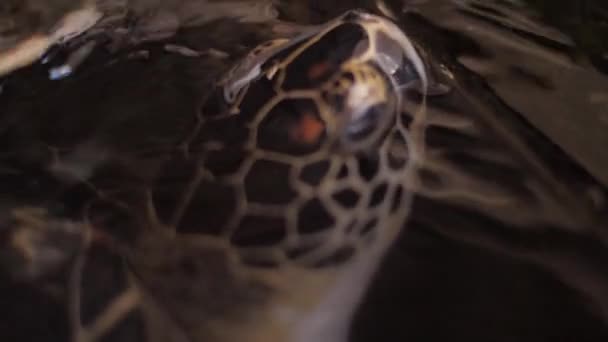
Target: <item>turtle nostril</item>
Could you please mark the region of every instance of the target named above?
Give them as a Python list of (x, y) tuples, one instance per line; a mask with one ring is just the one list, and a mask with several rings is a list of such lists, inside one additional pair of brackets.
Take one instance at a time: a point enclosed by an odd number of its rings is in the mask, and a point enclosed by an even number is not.
[(354, 63), (342, 66), (342, 73), (334, 80), (326, 85), (327, 89), (324, 95), (324, 99), (328, 105), (334, 109), (333, 115), (336, 122), (335, 132), (339, 138), (342, 147), (352, 151), (369, 148), (376, 145), (385, 134), (395, 116), (399, 95), (395, 91), (388, 75), (377, 65), (373, 63)]

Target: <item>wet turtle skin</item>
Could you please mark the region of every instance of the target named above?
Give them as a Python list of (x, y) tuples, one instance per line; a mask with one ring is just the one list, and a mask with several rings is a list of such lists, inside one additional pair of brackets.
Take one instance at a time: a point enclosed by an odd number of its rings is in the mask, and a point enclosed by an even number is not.
[[(135, 59), (111, 64), (114, 73), (128, 70), (134, 80), (125, 84), (107, 83), (103, 70), (84, 77), (95, 93), (80, 87), (76, 77), (43, 98), (35, 104), (19, 103), (4, 110), (2, 140), (6, 143), (3, 155), (3, 208), (4, 273), (14, 281), (35, 286), (36, 298), (55, 300), (42, 315), (66, 317), (64, 322), (26, 332), (26, 338), (46, 334), (81, 341), (111, 340), (148, 341), (334, 341), (346, 339), (350, 318), (384, 252), (396, 237), (409, 212), (411, 193), (408, 188), (419, 157), (415, 147), (422, 113), (417, 105), (404, 112), (403, 91), (415, 79), (426, 81), (420, 59), (406, 36), (388, 19), (355, 10), (290, 39), (267, 40), (234, 63), (218, 57), (199, 60), (192, 66), (164, 61), (142, 68)], [(173, 71), (198, 81), (197, 87), (155, 79)], [(155, 94), (154, 108), (124, 100), (121, 87), (129, 97)], [(211, 88), (208, 94), (193, 94), (202, 101), (192, 104), (193, 92)], [(119, 111), (111, 105), (116, 102), (130, 103)], [(31, 121), (24, 126), (23, 105)]]

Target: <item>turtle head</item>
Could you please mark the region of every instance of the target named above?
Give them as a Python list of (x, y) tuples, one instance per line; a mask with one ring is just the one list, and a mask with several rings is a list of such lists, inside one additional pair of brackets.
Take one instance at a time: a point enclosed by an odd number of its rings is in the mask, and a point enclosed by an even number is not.
[(327, 145), (350, 152), (375, 149), (390, 128), (400, 110), (402, 88), (412, 81), (419, 80), (426, 82), (422, 64), (414, 48), (399, 28), (387, 19), (356, 10), (352, 10), (325, 25), (305, 32), (291, 40), (279, 39), (267, 42), (257, 47), (236, 65), (220, 83), (226, 104), (230, 105), (232, 113), (255, 114), (267, 124), (274, 122), (270, 117), (282, 110), (281, 123), (276, 123), (290, 138), (280, 142), (281, 146), (300, 145)]
[[(237, 172), (224, 175), (241, 193), (239, 210), (265, 217), (278, 216), (277, 224), (284, 233), (278, 241), (287, 257), (316, 264), (341, 250), (353, 251), (382, 233), (378, 228), (381, 224), (397, 226), (386, 221), (403, 215), (409, 195), (406, 180), (410, 165), (410, 147), (407, 115), (402, 114), (402, 88), (413, 79), (424, 80), (420, 59), (404, 33), (388, 19), (357, 11), (350, 11), (340, 17), (291, 40), (277, 40), (261, 45), (237, 64), (219, 83), (218, 96), (202, 107), (206, 137), (215, 136), (214, 147), (223, 151), (236, 151), (243, 156)], [(236, 230), (255, 232), (250, 220), (250, 226), (236, 224)], [(206, 161), (208, 169), (214, 169), (216, 161), (210, 159)], [(336, 244), (339, 248), (316, 248), (324, 244)], [(262, 225), (271, 226), (268, 220)]]

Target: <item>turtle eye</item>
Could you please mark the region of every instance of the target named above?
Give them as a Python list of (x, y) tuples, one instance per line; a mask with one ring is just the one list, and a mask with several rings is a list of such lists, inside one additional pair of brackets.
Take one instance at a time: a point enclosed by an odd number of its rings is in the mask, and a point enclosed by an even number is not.
[(379, 129), (379, 125), (382, 120), (382, 116), (385, 115), (386, 106), (382, 105), (375, 105), (360, 112), (353, 115), (354, 117), (346, 126), (344, 133), (345, 139), (348, 141), (360, 141), (373, 134), (374, 130)]
[(329, 107), (334, 109), (330, 119), (334, 121), (335, 133), (340, 143), (344, 149), (352, 151), (366, 150), (375, 146), (385, 134), (391, 123), (395, 120), (398, 97), (390, 80), (380, 67), (371, 63), (362, 63), (354, 62), (343, 66), (341, 74), (326, 85), (325, 100)]
[(368, 151), (378, 146), (388, 130), (390, 122), (393, 122), (395, 116), (393, 115), (392, 110), (387, 104), (381, 103), (367, 107), (357, 113), (353, 113), (346, 123), (341, 133), (340, 140), (341, 144), (348, 150), (355, 152), (363, 152)]

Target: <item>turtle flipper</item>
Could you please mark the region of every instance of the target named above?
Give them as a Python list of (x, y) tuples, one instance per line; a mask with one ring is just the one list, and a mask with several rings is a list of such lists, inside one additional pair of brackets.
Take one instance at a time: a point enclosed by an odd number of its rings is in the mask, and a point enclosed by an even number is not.
[(4, 213), (0, 228), (3, 239), (3, 243), (0, 261), (3, 271), (18, 279), (33, 282), (46, 277), (58, 271), (72, 261), (80, 252), (85, 243), (85, 231), (80, 224), (66, 220), (56, 219), (49, 217), (48, 211), (42, 208), (30, 207), (22, 207), (20, 208), (13, 208)]
[[(68, 328), (63, 339), (67, 340), (69, 335), (74, 342), (91, 342), (100, 341), (107, 336), (112, 336), (114, 341), (144, 341), (135, 325), (124, 325), (125, 320), (138, 318), (133, 316), (140, 303), (140, 292), (126, 276), (120, 254), (116, 253), (106, 240), (95, 234), (87, 224), (53, 216), (48, 210), (40, 207), (18, 207), (4, 213), (0, 227), (0, 234), (2, 238), (0, 257), (0, 278), (6, 279), (7, 286), (25, 287), (35, 289), (35, 295), (28, 296), (28, 300), (20, 305), (28, 305), (30, 301), (48, 301), (49, 310), (56, 309), (62, 313), (53, 320), (63, 321)], [(16, 326), (10, 331), (2, 331), (2, 336), (16, 336), (16, 340), (23, 340)], [(47, 309), (30, 313), (27, 321), (36, 321), (37, 315), (48, 315)], [(62, 333), (56, 332), (50, 335), (51, 341), (62, 341)], [(37, 333), (34, 331), (27, 331), (28, 339)], [(10, 303), (10, 298), (5, 298), (2, 303)]]
[[(51, 46), (65, 42), (83, 33), (92, 27), (101, 19), (103, 14), (99, 11), (93, 2), (87, 1), (76, 1), (68, 6), (51, 2), (41, 8), (31, 7), (26, 4), (16, 4), (12, 7), (0, 8), (0, 21), (5, 15), (11, 23), (12, 29), (6, 30), (4, 37), (0, 30), (0, 77), (13, 71), (29, 65), (43, 56)], [(48, 21), (43, 20), (37, 23), (37, 26), (29, 27), (27, 21), (20, 22), (18, 18), (34, 15), (40, 15), (45, 12), (44, 18)], [(22, 34), (14, 37), (8, 36), (13, 31), (22, 32)], [(2, 49), (2, 40), (9, 42)]]

